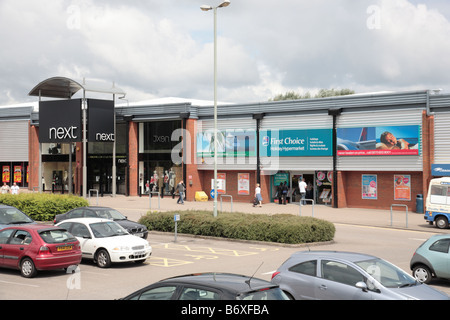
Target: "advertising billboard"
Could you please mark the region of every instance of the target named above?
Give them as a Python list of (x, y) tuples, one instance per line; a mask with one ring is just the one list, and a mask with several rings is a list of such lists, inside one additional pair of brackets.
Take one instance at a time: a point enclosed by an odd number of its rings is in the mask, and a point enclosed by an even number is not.
[[(223, 157), (223, 156), (236, 157), (243, 157), (256, 156), (256, 131), (251, 129), (250, 130), (236, 129), (229, 129), (225, 130), (217, 131), (217, 147), (218, 151), (217, 155)], [(212, 129), (197, 133), (197, 156), (202, 157), (214, 157), (214, 130)]]
[(409, 125), (407, 126), (384, 126), (370, 127), (340, 128), (337, 129), (337, 152), (338, 156), (353, 156), (384, 155), (419, 155), (420, 147), (420, 125)]

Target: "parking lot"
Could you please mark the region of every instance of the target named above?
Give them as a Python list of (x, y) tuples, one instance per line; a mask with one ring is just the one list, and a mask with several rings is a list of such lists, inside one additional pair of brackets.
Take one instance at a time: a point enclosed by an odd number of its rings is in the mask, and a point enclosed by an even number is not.
[(111, 268), (105, 269), (99, 268), (90, 261), (84, 259), (75, 273), (67, 274), (62, 270), (40, 272), (35, 278), (27, 279), (20, 277), (19, 271), (2, 269), (0, 275), (0, 299), (115, 299), (120, 298), (144, 286), (168, 277), (183, 274), (214, 271), (232, 272), (250, 275), (256, 272), (258, 277), (263, 277), (270, 281), (271, 272), (278, 267), (278, 261), (282, 261), (299, 248), (287, 248), (275, 246), (203, 239), (179, 236), (175, 243), (173, 235), (155, 233), (150, 235), (150, 240), (153, 250), (152, 256), (142, 265), (137, 265), (133, 263), (121, 264), (114, 264)]
[[(385, 259), (397, 265), (409, 273), (409, 261), (415, 249), (426, 239), (439, 230), (422, 223), (417, 215), (409, 217), (410, 228), (390, 226), (389, 213), (381, 219), (384, 226), (353, 224), (343, 221), (335, 223), (337, 229), (334, 243), (304, 246), (284, 246), (265, 243), (257, 243), (194, 237), (182, 235), (178, 235), (175, 243), (175, 234), (151, 232), (148, 239), (153, 249), (152, 255), (144, 264), (138, 265), (133, 263), (115, 264), (109, 269), (100, 269), (90, 261), (83, 261), (73, 273), (66, 273), (62, 270), (40, 272), (35, 278), (29, 279), (22, 278), (17, 270), (0, 269), (0, 300), (16, 299), (29, 300), (33, 299), (70, 300), (108, 300), (121, 298), (147, 285), (168, 277), (185, 274), (204, 272), (225, 272), (238, 273), (270, 280), (272, 273), (294, 252), (301, 250), (342, 250), (369, 253)], [(138, 220), (140, 215), (146, 212), (144, 199), (123, 199), (129, 202), (115, 203), (106, 197), (101, 205), (105, 205), (109, 200), (110, 206), (114, 206), (133, 220)], [(433, 281), (432, 285), (450, 295), (450, 281)], [(337, 214), (345, 209), (340, 209), (326, 213), (316, 207), (315, 216)], [(394, 226), (404, 223), (404, 214), (396, 213)], [(287, 206), (285, 210), (297, 210), (299, 208)], [(368, 220), (378, 218), (362, 212), (368, 215)], [(270, 209), (275, 210), (283, 206), (276, 206)], [(182, 208), (187, 209), (193, 203)], [(137, 204), (142, 203), (142, 208)]]

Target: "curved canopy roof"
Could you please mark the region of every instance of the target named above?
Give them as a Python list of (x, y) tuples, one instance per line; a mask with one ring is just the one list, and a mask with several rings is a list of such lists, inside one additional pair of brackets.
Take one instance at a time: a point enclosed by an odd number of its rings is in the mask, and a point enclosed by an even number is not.
[(29, 93), (30, 96), (48, 97), (55, 98), (69, 99), (76, 93), (80, 90), (103, 93), (116, 94), (120, 94), (124, 96), (126, 93), (121, 89), (114, 86), (114, 84), (109, 88), (104, 88), (100, 86), (96, 86), (84, 83), (80, 83), (74, 80), (64, 77), (52, 77), (41, 82), (32, 89)]

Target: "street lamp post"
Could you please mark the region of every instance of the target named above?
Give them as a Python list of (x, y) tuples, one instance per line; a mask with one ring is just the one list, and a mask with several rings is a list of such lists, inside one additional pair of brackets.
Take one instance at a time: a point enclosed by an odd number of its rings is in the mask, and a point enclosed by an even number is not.
[(214, 176), (213, 189), (214, 187), (213, 211), (214, 217), (217, 217), (217, 165), (217, 104), (217, 8), (227, 7), (230, 3), (230, 1), (226, 0), (216, 7), (214, 7), (207, 5), (203, 5), (200, 7), (202, 11), (206, 11), (213, 10), (214, 12)]

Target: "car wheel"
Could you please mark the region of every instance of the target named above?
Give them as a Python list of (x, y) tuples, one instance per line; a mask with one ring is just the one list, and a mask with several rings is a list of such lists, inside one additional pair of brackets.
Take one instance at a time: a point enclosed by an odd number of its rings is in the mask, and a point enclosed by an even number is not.
[(102, 249), (98, 251), (96, 255), (96, 263), (98, 267), (102, 268), (106, 268), (110, 267), (111, 263), (111, 261), (110, 257), (108, 253), (105, 249)]
[(24, 277), (29, 278), (30, 278), (34, 277), (37, 273), (37, 271), (33, 262), (32, 259), (28, 258), (24, 258), (21, 263), (20, 266), (21, 275)]
[(420, 266), (415, 266), (413, 269), (413, 275), (414, 277), (418, 282), (427, 284), (431, 281), (432, 277), (432, 274), (429, 268), (423, 265), (418, 265)]
[(440, 229), (445, 229), (449, 227), (449, 223), (446, 217), (440, 216), (436, 218), (436, 226)]

